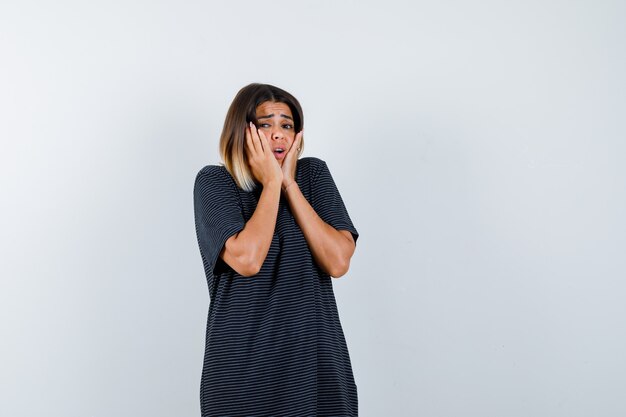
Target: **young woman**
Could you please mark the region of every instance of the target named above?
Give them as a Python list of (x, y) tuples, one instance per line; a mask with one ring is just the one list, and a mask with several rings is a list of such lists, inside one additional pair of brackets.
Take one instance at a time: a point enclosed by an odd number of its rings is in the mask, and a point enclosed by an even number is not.
[(350, 417), (358, 415), (357, 389), (332, 287), (332, 277), (339, 278), (347, 272), (359, 235), (352, 222), (325, 161), (315, 157), (299, 158), (303, 148), (303, 113), (299, 102), (290, 93), (271, 85), (254, 83), (240, 89), (228, 111), (220, 141), (220, 153), (224, 164), (204, 166), (197, 174), (194, 187), (195, 228), (209, 290), (210, 302), (207, 321), (205, 353), (200, 390), (202, 417), (229, 416), (321, 416)]

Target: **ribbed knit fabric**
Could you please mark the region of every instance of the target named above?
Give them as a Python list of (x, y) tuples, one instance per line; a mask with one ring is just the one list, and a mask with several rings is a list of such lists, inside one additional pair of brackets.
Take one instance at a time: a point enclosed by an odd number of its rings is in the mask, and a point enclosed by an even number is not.
[[(244, 277), (233, 270), (218, 255), (229, 237), (242, 230), (255, 211), (263, 188), (248, 192), (239, 189), (230, 173), (221, 165), (207, 165), (198, 172), (194, 187), (195, 228), (209, 291), (210, 302), (207, 321), (205, 351), (200, 390), (202, 417), (353, 417), (358, 415), (357, 389), (333, 291), (332, 278), (317, 266), (301, 230), (293, 216), (285, 196), (281, 195), (276, 226), (269, 252), (259, 273), (251, 277)], [(296, 181), (306, 199), (324, 221), (339, 230), (350, 230), (356, 243), (358, 235), (325, 161), (312, 156), (297, 160)]]

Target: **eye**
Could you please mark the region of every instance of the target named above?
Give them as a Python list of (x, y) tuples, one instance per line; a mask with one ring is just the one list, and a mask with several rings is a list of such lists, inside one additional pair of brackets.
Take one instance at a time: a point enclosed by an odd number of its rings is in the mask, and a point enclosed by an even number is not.
[(260, 124), (260, 127), (269, 127), (269, 124), (267, 123), (264, 123)]
[(285, 124), (284, 123), (283, 128), (288, 129), (293, 129), (293, 126), (290, 124)]

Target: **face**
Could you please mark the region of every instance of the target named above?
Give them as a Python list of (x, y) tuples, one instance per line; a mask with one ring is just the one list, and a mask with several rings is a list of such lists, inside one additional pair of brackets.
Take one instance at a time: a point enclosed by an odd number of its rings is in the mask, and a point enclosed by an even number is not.
[(270, 144), (271, 150), (281, 166), (286, 154), (290, 149), (293, 143), (295, 136), (295, 130), (292, 112), (287, 104), (267, 101), (260, 104), (256, 110), (256, 117), (258, 121), (258, 127), (264, 134)]

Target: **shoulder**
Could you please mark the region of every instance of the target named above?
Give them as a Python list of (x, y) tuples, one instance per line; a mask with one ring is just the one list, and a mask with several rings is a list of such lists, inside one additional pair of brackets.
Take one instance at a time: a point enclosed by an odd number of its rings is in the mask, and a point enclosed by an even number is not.
[(299, 163), (307, 164), (311, 166), (317, 167), (321, 164), (325, 164), (325, 161), (317, 157), (310, 156), (308, 157), (303, 157), (298, 160)]
[(307, 172), (309, 178), (313, 179), (317, 177), (322, 170), (328, 169), (325, 161), (320, 158), (316, 157), (308, 156), (310, 157), (303, 157), (298, 160), (298, 164), (302, 164), (305, 172)]
[(221, 177), (220, 170), (220, 165), (206, 165), (200, 169), (197, 173), (195, 177), (195, 181), (196, 185), (201, 182), (207, 182), (207, 180), (213, 180)]
[(226, 169), (223, 165), (206, 165), (199, 170), (196, 176), (196, 178), (200, 176), (221, 176)]
[(194, 187), (226, 189), (231, 187), (234, 181), (224, 165), (206, 165), (199, 170), (196, 175)]

